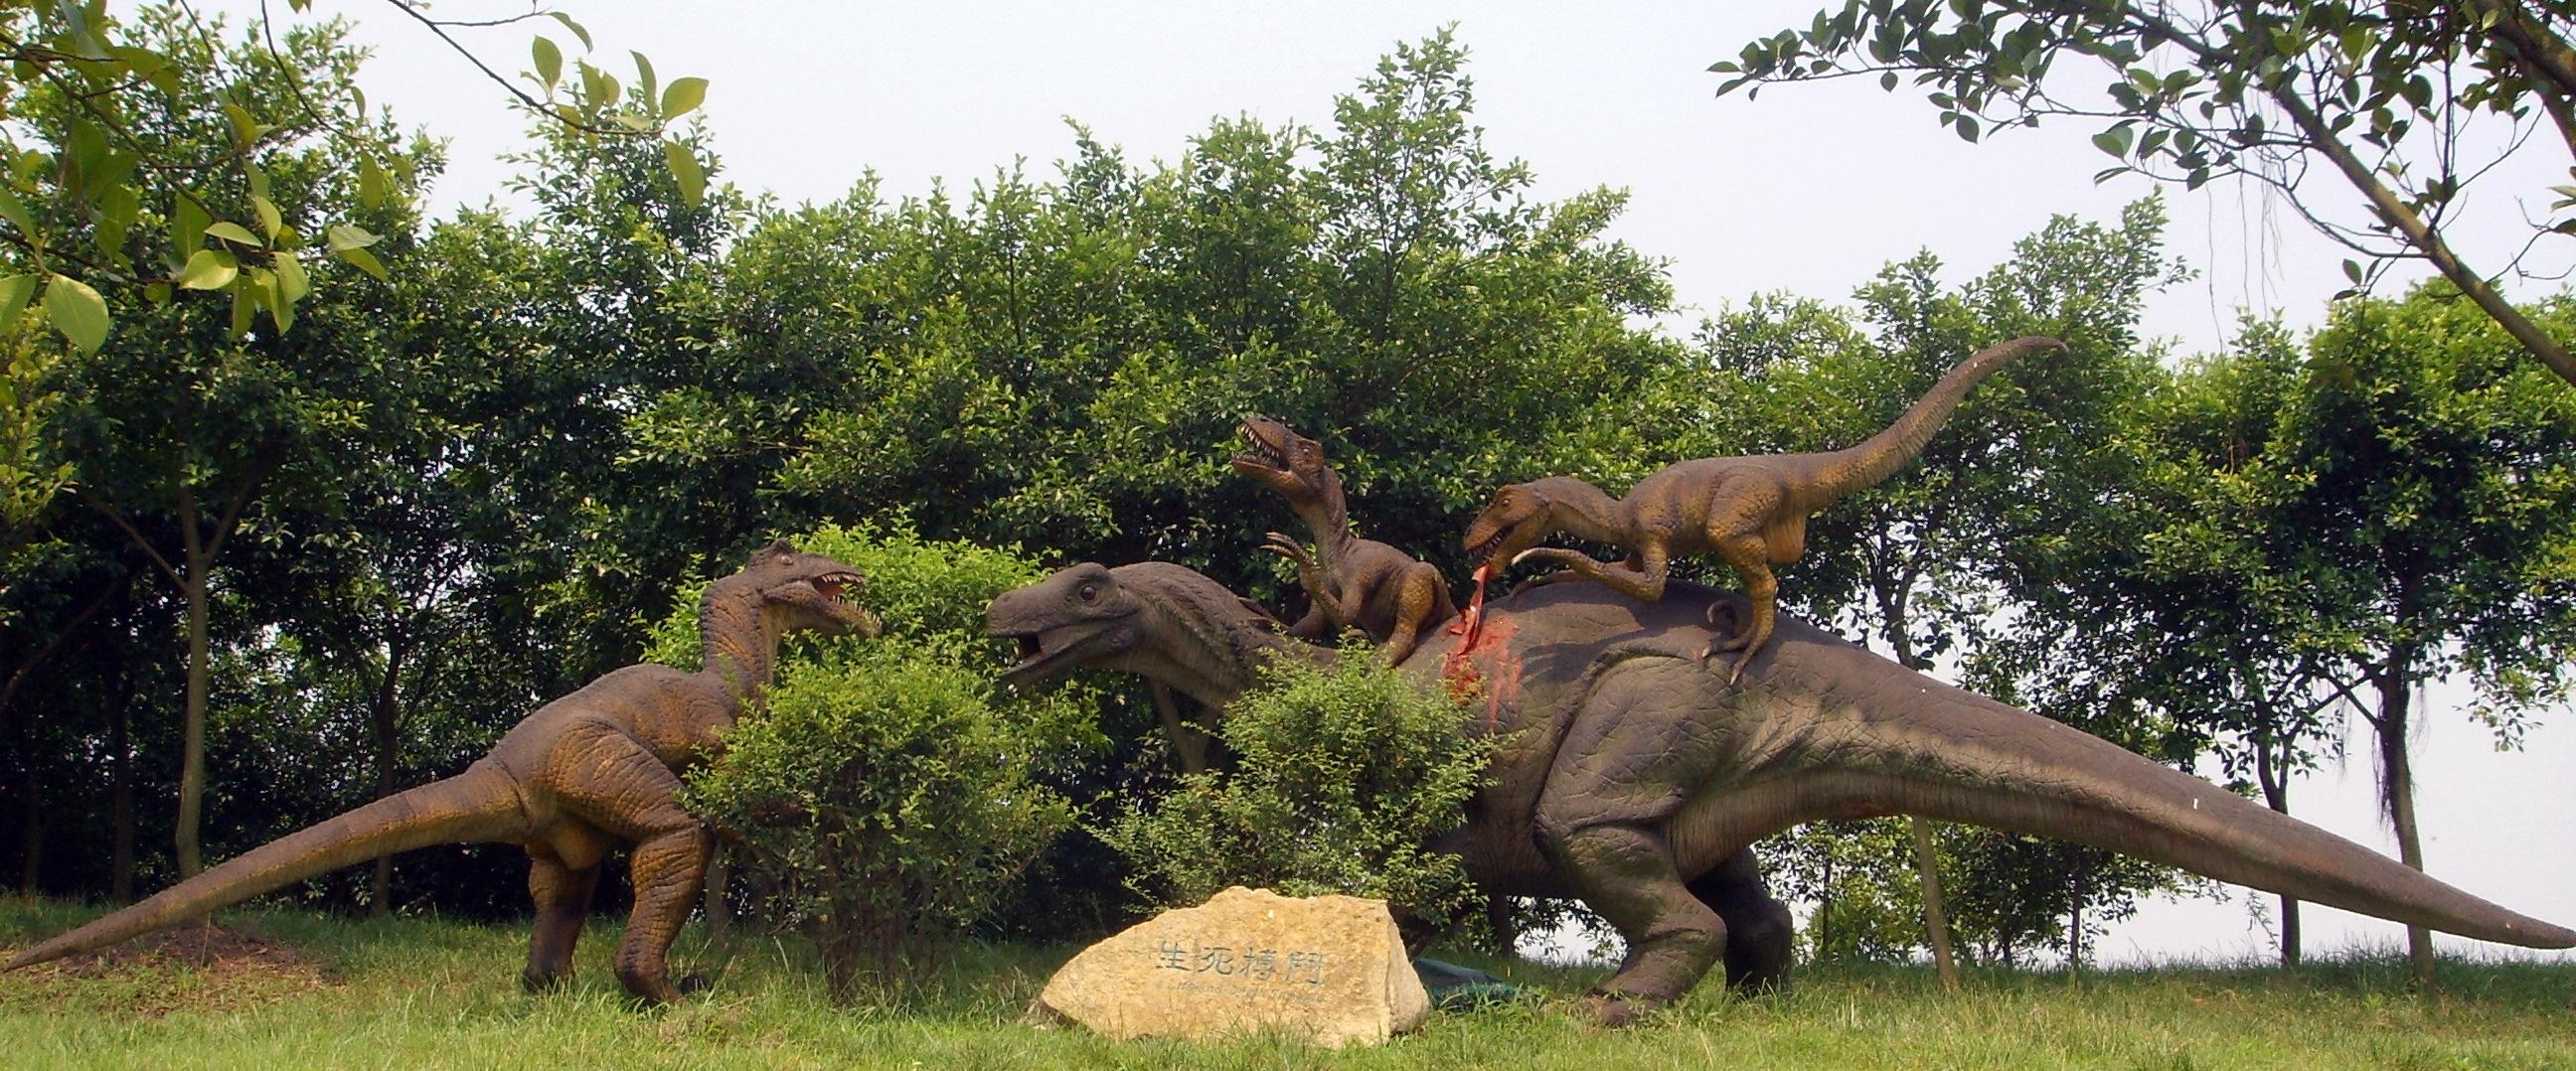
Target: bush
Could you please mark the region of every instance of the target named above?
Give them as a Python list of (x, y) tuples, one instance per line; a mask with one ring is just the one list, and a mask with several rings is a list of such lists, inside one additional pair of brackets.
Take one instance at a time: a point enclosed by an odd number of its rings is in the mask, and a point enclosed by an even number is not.
[[(821, 948), (835, 999), (849, 1000), (866, 974), (900, 980), (900, 966), (936, 938), (975, 924), (1000, 907), (1021, 870), (1073, 823), (1066, 798), (1034, 780), (1048, 761), (1067, 761), (1097, 739), (1079, 689), (1040, 699), (1005, 695), (994, 680), (995, 659), (980, 632), (982, 607), (995, 593), (1036, 580), (1041, 570), (1009, 552), (950, 542), (924, 542), (905, 529), (826, 528), (796, 541), (804, 549), (838, 558), (868, 575), (860, 600), (884, 619), (884, 637), (809, 641), (810, 656), (784, 671), (764, 714), (746, 718), (730, 732), (724, 758), (692, 773), (683, 802), (734, 839), (734, 850), (776, 890), (771, 909), (806, 927)], [(695, 629), (667, 620), (654, 627), (656, 661), (694, 654)]]
[(1265, 887), (1290, 895), (1347, 894), (1384, 899), (1396, 910), (1436, 926), (1472, 925), (1484, 903), (1455, 855), (1428, 850), (1427, 841), (1464, 823), (1466, 802), (1482, 782), (1495, 741), (1465, 732), (1467, 709), (1444, 690), (1422, 690), (1401, 673), (1377, 667), (1366, 649), (1348, 646), (1331, 666), (1283, 660), (1266, 669), (1261, 685), (1231, 704), (1218, 731), (1236, 758), (1232, 770), (1186, 777), (1154, 810), (1125, 813), (1096, 832), (1136, 866), (1138, 890), (1172, 905), (1199, 903), (1230, 885)]

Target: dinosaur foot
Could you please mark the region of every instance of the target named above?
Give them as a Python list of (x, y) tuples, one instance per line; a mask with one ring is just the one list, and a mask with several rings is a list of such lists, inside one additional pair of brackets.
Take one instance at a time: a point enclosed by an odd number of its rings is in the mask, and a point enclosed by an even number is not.
[(1635, 1025), (1660, 1002), (1647, 1001), (1630, 994), (1594, 993), (1586, 996), (1577, 1007), (1578, 1016), (1597, 1026), (1615, 1029)]
[(523, 990), (531, 994), (544, 994), (559, 991), (568, 987), (571, 980), (570, 971), (554, 972), (542, 972), (530, 970), (522, 972), (521, 981)]

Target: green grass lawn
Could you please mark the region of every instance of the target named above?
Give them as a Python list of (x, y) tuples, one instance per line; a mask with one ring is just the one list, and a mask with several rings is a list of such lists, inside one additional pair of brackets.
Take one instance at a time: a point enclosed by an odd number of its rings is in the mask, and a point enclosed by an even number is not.
[[(1424, 1029), (1381, 1048), (1333, 1053), (1267, 1037), (1224, 1044), (1113, 1043), (1075, 1029), (1044, 1031), (1018, 1023), (1023, 1007), (1071, 948), (970, 946), (955, 951), (898, 1004), (839, 1008), (827, 1001), (811, 959), (794, 943), (747, 935), (713, 950), (692, 931), (674, 958), (717, 979), (715, 989), (673, 1009), (635, 1010), (608, 973), (613, 924), (585, 935), (580, 982), (567, 992), (529, 997), (516, 986), (524, 930), (421, 918), (364, 921), (284, 910), (226, 912), (224, 924), (277, 942), (286, 952), (200, 970), (161, 957), (67, 970), (50, 964), (0, 978), (0, 1066), (27, 1067), (835, 1067), (1475, 1067), (1617, 1069), (1644, 1067), (2576, 1067), (2576, 966), (2446, 961), (2437, 993), (2409, 993), (2399, 960), (2362, 959), (2295, 970), (2191, 968), (2051, 974), (1975, 973), (1960, 993), (1943, 993), (1926, 969), (1807, 969), (1793, 994), (1743, 1002), (1708, 984), (1666, 1015), (1624, 1032), (1588, 1028), (1546, 1003), (1434, 1016)], [(95, 913), (67, 905), (0, 897), (0, 946), (18, 947)], [(1601, 973), (1457, 956), (1565, 1000)]]

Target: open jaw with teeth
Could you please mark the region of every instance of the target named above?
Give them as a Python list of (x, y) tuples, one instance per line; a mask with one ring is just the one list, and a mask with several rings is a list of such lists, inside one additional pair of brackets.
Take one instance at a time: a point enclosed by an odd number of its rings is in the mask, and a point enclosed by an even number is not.
[(1232, 455), (1233, 464), (1239, 468), (1251, 469), (1255, 468), (1284, 473), (1290, 469), (1286, 454), (1259, 435), (1248, 425), (1238, 427), (1238, 434), (1253, 450)]
[(1000, 634), (996, 637), (1014, 640), (1017, 660), (1004, 670), (1003, 679), (1013, 682), (1041, 680), (1050, 677), (1056, 664), (1086, 645), (1088, 641), (1106, 632), (1108, 625), (1102, 621), (1060, 625), (1035, 631)]

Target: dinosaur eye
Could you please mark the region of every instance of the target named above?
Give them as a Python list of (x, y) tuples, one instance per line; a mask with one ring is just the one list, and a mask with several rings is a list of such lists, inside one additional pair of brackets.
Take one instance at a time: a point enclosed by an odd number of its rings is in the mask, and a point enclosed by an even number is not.
[(1078, 589), (1078, 597), (1085, 602), (1095, 601), (1098, 595), (1097, 585), (1085, 584)]

